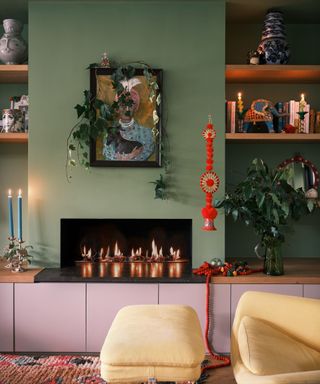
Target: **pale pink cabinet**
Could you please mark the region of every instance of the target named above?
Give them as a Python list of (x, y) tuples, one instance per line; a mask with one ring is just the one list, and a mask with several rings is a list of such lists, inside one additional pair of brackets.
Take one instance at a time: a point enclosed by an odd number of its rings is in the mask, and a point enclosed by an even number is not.
[(118, 311), (123, 307), (127, 305), (152, 304), (158, 304), (158, 284), (100, 284), (91, 283), (87, 285), (87, 346), (86, 350), (89, 352), (99, 352), (113, 320)]
[(18, 283), (15, 288), (15, 350), (20, 352), (27, 351), (31, 352), (35, 351), (40, 352), (70, 352), (85, 351), (85, 295), (86, 285), (83, 283), (44, 283), (32, 284)]
[(188, 305), (195, 309), (199, 317), (200, 321), (203, 330), (204, 332), (205, 326), (205, 295), (206, 289), (205, 284), (185, 284), (175, 283), (173, 284), (159, 284), (159, 304), (177, 304)]
[(228, 353), (230, 350), (230, 331), (231, 325), (230, 302), (230, 296), (231, 286), (228, 284), (210, 284), (211, 289), (210, 314), (211, 318), (210, 337), (211, 342), (213, 349), (217, 352)]
[(310, 284), (305, 284), (304, 287), (304, 293), (303, 291), (304, 297), (305, 297), (317, 299), (320, 299), (320, 285)]
[(13, 321), (14, 317), (13, 312), (13, 295), (14, 287), (13, 283), (0, 283), (0, 352), (11, 352), (14, 350), (13, 339), (14, 339), (13, 334)]

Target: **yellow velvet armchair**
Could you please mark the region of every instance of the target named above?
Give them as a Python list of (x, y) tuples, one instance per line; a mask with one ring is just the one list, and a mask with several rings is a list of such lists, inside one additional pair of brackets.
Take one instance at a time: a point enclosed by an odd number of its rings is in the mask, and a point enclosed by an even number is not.
[(235, 378), (238, 384), (320, 384), (320, 300), (259, 292), (246, 292), (239, 301), (234, 320), (231, 338), (231, 358)]

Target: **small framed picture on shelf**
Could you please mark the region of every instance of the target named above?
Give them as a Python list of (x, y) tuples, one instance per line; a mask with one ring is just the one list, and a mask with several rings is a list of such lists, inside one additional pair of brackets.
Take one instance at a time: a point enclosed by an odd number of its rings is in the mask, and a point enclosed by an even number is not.
[[(103, 136), (91, 141), (90, 152), (90, 165), (104, 167), (161, 167), (161, 156), (162, 118), (160, 96), (162, 92), (162, 70), (154, 70), (150, 69), (147, 76), (145, 70), (132, 68), (129, 78), (123, 77), (118, 78), (118, 73), (114, 76), (116, 69), (99, 67), (91, 69), (90, 88), (92, 97), (100, 102), (105, 103), (107, 109), (111, 108), (113, 117)], [(150, 88), (152, 84), (152, 95)], [(101, 113), (97, 109), (97, 114)]]

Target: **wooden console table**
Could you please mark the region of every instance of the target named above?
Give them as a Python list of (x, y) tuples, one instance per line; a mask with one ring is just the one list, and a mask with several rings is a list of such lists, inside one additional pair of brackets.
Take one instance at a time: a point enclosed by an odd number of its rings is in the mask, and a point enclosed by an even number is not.
[(33, 283), (36, 275), (43, 269), (41, 268), (30, 268), (25, 271), (21, 273), (15, 273), (10, 270), (11, 269), (6, 269), (5, 266), (7, 262), (1, 260), (0, 263), (0, 283)]
[[(262, 273), (255, 273), (250, 275), (230, 277), (218, 276), (213, 277), (211, 281), (214, 284), (320, 284), (320, 257), (311, 259), (293, 258), (284, 260), (284, 268), (285, 274), (281, 276), (268, 276)], [(255, 258), (246, 260), (251, 268), (256, 269), (262, 268), (262, 261)]]

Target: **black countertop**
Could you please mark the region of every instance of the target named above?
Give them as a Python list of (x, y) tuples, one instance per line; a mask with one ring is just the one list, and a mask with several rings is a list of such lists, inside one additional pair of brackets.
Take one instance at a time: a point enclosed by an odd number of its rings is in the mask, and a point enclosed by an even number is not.
[(205, 277), (194, 275), (191, 271), (187, 271), (178, 275), (169, 275), (168, 271), (147, 271), (139, 269), (139, 266), (135, 266), (134, 270), (127, 265), (120, 269), (116, 266), (101, 268), (96, 266), (90, 267), (87, 267), (45, 268), (35, 276), (35, 282), (66, 282), (105, 283), (188, 283), (205, 283)]

